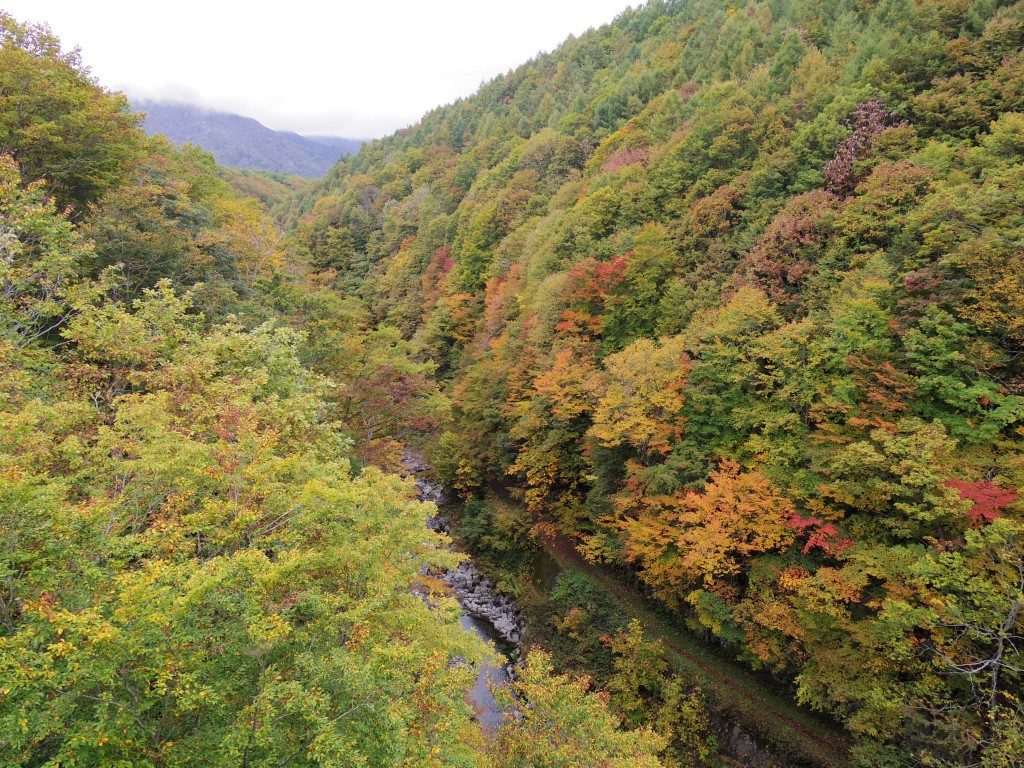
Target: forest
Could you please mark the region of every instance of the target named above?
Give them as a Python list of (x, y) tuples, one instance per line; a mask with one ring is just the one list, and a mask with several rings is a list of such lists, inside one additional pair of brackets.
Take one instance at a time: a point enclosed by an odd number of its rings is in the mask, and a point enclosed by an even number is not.
[[(101, 85), (49, 30), (0, 14), (0, 758), (2, 766), (480, 766), (486, 768), (641, 768), (746, 765), (722, 740), (722, 723), (737, 720), (773, 751), (776, 766), (1024, 766), (1024, 2), (967, 0), (650, 0), (345, 158), (312, 186), (224, 170), (200, 149), (146, 136), (124, 96)], [(482, 728), (465, 691), (494, 649), (459, 628), (459, 606), (441, 578), (466, 550), (523, 609), (525, 658), (497, 696), (507, 716), (495, 733)], [(820, 725), (793, 744), (759, 703), (737, 704), (677, 662), (683, 644), (777, 694), (792, 715)], [(402, 464), (409, 448), (423, 453), (450, 498), (451, 534), (436, 532)], [(554, 580), (536, 574), (545, 556), (562, 564)]]

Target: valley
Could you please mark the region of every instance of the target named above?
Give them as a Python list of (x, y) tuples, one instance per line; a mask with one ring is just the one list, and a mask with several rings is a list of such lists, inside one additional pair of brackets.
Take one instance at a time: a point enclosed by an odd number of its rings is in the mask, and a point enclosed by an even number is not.
[[(327, 146), (223, 114), (212, 131), (234, 160), (162, 134), (89, 70), (89, 52), (67, 47), (49, 28), (0, 12), (0, 765), (16, 768), (237, 768), (1019, 768), (1024, 744), (1024, 2), (1004, 0), (751, 1), (651, 0), (536, 56), (382, 139)], [(189, 106), (174, 121), (201, 129)]]

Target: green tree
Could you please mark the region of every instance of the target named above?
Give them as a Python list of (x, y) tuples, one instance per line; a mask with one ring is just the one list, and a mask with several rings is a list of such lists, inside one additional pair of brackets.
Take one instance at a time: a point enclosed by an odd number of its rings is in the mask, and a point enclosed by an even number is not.
[(510, 687), (502, 692), (501, 701), (510, 708), (516, 706), (516, 694), (529, 704), (517, 710), (499, 730), (491, 752), (497, 768), (573, 768), (586, 765), (601, 765), (610, 768), (656, 768), (661, 764), (657, 755), (665, 747), (666, 741), (650, 730), (622, 731), (600, 696), (588, 691), (588, 681), (553, 674), (549, 659), (538, 651), (527, 656), (526, 666)]
[(28, 182), (44, 179), (57, 201), (58, 207), (72, 206), (76, 217), (83, 215), (86, 207), (125, 179), (137, 154), (142, 135), (137, 127), (138, 117), (130, 112), (127, 100), (123, 95), (111, 93), (98, 86), (82, 65), (78, 52), (63, 53), (57, 38), (46, 27), (20, 24), (4, 12), (0, 17), (0, 145), (15, 158)]

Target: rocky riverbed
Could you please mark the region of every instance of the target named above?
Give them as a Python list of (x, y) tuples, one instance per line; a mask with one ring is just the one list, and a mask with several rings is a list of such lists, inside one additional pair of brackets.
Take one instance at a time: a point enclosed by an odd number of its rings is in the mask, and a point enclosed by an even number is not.
[[(484, 664), (480, 666), (474, 685), (468, 694), (480, 721), (486, 730), (492, 731), (500, 725), (504, 717), (493, 696), (492, 686), (507, 684), (512, 674), (514, 665), (520, 659), (523, 621), (515, 604), (508, 596), (500, 593), (493, 581), (483, 575), (471, 560), (467, 559), (456, 568), (445, 572), (443, 578), (462, 608), (461, 625), (494, 645), (507, 660), (505, 665)], [(430, 467), (419, 455), (408, 449), (403, 456), (403, 464), (416, 483), (420, 500), (432, 502), (438, 506), (439, 512), (427, 521), (432, 530), (448, 534), (452, 532), (451, 521), (440, 512), (445, 500), (443, 488), (425, 477)]]
[[(518, 610), (511, 598), (498, 592), (494, 583), (480, 572), (471, 560), (466, 560), (456, 568), (445, 573), (443, 579), (456, 597), (465, 613), (487, 623), (491, 640), (498, 639), (497, 646), (514, 661), (518, 659), (523, 629)], [(447, 532), (448, 521), (439, 517), (432, 520), (431, 527), (437, 531)]]

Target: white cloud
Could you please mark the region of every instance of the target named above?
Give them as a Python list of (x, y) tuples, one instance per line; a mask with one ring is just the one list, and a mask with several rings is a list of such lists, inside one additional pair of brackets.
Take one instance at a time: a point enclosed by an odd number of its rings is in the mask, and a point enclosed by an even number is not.
[(631, 0), (521, 0), (499, 4), (470, 0), (366, 2), (299, 0), (283, 3), (177, 0), (173, 3), (107, 0), (4, 0), (3, 8), (20, 20), (48, 22), (68, 47), (81, 46), (84, 60), (103, 84), (139, 96), (180, 100), (255, 117), (273, 128), (364, 137), (380, 135), (413, 122), (427, 110), (472, 93), (483, 82), (562, 42), (566, 37), (612, 20)]

